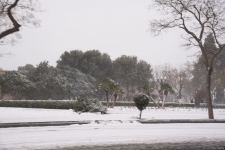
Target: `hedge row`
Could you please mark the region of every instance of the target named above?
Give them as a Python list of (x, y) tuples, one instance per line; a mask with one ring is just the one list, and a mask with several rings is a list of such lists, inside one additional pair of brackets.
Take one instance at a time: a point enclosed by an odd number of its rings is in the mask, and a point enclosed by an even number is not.
[[(33, 108), (38, 108), (55, 109), (73, 109), (75, 105), (75, 101), (71, 100), (0, 100), (0, 107), (14, 107)], [(195, 107), (193, 103), (181, 103), (167, 102), (169, 103), (165, 103), (165, 107)], [(135, 106), (134, 102), (125, 101), (122, 102), (117, 102), (116, 101), (115, 106), (127, 106), (127, 107), (131, 106)], [(225, 105), (214, 105), (214, 108), (225, 108)], [(149, 103), (148, 107), (156, 107), (156, 104), (152, 103)], [(202, 104), (201, 103), (200, 107), (206, 107), (206, 105)], [(106, 105), (106, 102), (102, 102), (103, 105)], [(114, 105), (112, 104), (114, 103), (110, 102), (110, 106)], [(161, 106), (160, 104), (159, 106)]]
[[(168, 107), (194, 107), (194, 104), (192, 103), (180, 103), (168, 102), (163, 106)], [(124, 102), (117, 102), (116, 101), (115, 106), (135, 106), (135, 103), (133, 102), (126, 101)], [(149, 102), (148, 107), (157, 107), (157, 104), (153, 103), (154, 102)], [(110, 102), (109, 105), (111, 106), (114, 104)], [(106, 102), (103, 102), (104, 105), (106, 105)], [(161, 106), (161, 104), (158, 105)]]
[(55, 109), (72, 109), (74, 105), (74, 101), (57, 101), (53, 100), (55, 101), (49, 100), (28, 100), (30, 101), (26, 100), (1, 100), (0, 103), (0, 107), (15, 107), (32, 108), (38, 108)]
[[(167, 107), (196, 107), (194, 103), (182, 103), (170, 102), (166, 102), (164, 106)], [(135, 106), (135, 103), (131, 101), (120, 101), (116, 102), (114, 106)], [(216, 108), (225, 108), (225, 104), (214, 104), (213, 107)], [(153, 103), (154, 102), (149, 102), (148, 108), (149, 107), (157, 107), (157, 104)], [(202, 108), (206, 108), (207, 106), (207, 104), (203, 103), (201, 103), (200, 106), (197, 107)], [(109, 105), (112, 106), (113, 104), (114, 103), (110, 102)], [(101, 102), (105, 105), (106, 105), (106, 102)], [(159, 103), (158, 106), (160, 106), (163, 104)]]

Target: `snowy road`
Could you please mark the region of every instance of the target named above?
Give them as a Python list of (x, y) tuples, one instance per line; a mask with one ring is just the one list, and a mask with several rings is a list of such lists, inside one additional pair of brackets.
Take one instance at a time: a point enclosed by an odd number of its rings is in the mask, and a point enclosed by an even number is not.
[(98, 124), (80, 125), (76, 125), (60, 127), (46, 127), (14, 128), (10, 128), (0, 129), (0, 150), (11, 150), (13, 149), (20, 150), (41, 149), (66, 147), (71, 146), (94, 145), (126, 144), (143, 143), (147, 144), (156, 143), (166, 143), (171, 142), (175, 143), (179, 142), (218, 141), (225, 141), (225, 124), (167, 124), (145, 125), (137, 123), (123, 123), (116, 122), (112, 123)]

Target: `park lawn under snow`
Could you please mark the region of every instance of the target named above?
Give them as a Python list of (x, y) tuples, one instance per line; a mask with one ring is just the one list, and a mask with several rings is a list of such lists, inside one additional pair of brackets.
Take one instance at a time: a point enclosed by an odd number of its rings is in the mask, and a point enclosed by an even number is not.
[[(127, 108), (129, 107), (116, 107), (108, 111), (109, 114), (103, 115), (96, 113), (86, 113), (80, 114), (76, 113), (71, 110), (36, 109), (24, 108), (0, 108), (0, 119), (1, 123), (6, 122), (22, 122), (45, 121), (54, 121), (85, 120), (104, 120), (101, 122), (97, 122), (93, 121), (89, 124), (83, 125), (57, 126), (47, 127), (32, 127), (10, 128), (0, 128), (0, 149), (9, 150), (15, 149), (19, 150), (42, 149), (47, 149), (63, 147), (87, 145), (102, 145), (119, 144), (152, 143), (189, 142), (202, 141), (200, 142), (209, 141), (225, 141), (225, 124), (180, 124), (143, 124), (136, 122), (138, 114), (138, 112), (135, 107)], [(207, 119), (207, 113), (206, 109), (176, 108), (169, 108), (161, 109), (149, 108), (143, 112), (143, 117), (146, 119), (174, 119), (172, 118), (181, 119)], [(215, 109), (215, 116), (219, 119), (225, 118), (225, 110), (221, 109)]]
[[(134, 107), (117, 107), (108, 109), (108, 114), (102, 115), (99, 113), (77, 113), (72, 110), (49, 109), (24, 108), (14, 108), (0, 107), (0, 123), (19, 122), (31, 122), (54, 121), (71, 121), (88, 120), (92, 121), (97, 120), (104, 121), (118, 121), (127, 122), (137, 120), (138, 114), (139, 116), (139, 111)], [(143, 111), (143, 116), (142, 114), (143, 119), (207, 119), (208, 117), (207, 108), (167, 108), (163, 109), (159, 108), (148, 108)], [(215, 109), (214, 111), (216, 119), (225, 119), (225, 109)]]

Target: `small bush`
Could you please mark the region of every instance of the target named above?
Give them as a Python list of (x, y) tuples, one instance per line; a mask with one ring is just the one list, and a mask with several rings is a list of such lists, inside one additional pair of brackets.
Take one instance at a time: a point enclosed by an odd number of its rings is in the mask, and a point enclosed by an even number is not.
[(76, 112), (102, 112), (100, 113), (105, 114), (107, 110), (106, 107), (104, 107), (101, 103), (101, 102), (96, 99), (84, 98), (79, 98), (74, 104), (74, 108), (72, 109)]
[(149, 99), (147, 95), (143, 94), (138, 94), (140, 95), (135, 96), (133, 100), (134, 100), (136, 106), (139, 110), (140, 112), (139, 119), (141, 119), (142, 113), (143, 110), (147, 107), (149, 103)]

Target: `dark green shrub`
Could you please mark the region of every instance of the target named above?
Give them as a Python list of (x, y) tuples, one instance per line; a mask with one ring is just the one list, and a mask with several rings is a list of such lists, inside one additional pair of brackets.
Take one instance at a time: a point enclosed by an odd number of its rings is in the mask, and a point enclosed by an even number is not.
[(107, 110), (106, 107), (103, 106), (100, 101), (96, 99), (86, 98), (79, 98), (74, 104), (73, 110), (76, 112), (102, 112), (100, 113), (105, 114)]
[(136, 106), (139, 110), (140, 112), (139, 119), (141, 119), (142, 113), (143, 110), (147, 107), (149, 103), (149, 99), (147, 95), (143, 94), (138, 94), (140, 95), (135, 96), (133, 100), (134, 100)]
[(0, 100), (0, 107), (15, 107), (32, 108), (37, 108), (54, 109), (72, 109), (74, 104), (74, 101), (68, 100), (69, 101), (57, 100)]

